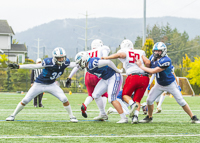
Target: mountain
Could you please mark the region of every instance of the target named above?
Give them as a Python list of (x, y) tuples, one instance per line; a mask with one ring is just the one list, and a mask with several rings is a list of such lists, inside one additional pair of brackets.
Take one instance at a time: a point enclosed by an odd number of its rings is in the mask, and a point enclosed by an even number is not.
[[(13, 38), (21, 43), (25, 43), (28, 47), (28, 55), (30, 59), (36, 60), (37, 56), (37, 48), (38, 43), (37, 43), (36, 39), (40, 38), (40, 47), (45, 47), (45, 55), (51, 56), (52, 50), (56, 47), (63, 47), (66, 51), (68, 57), (72, 59), (75, 55), (77, 50), (80, 51), (84, 50), (85, 45), (85, 41), (80, 39), (81, 38), (85, 39), (85, 19), (64, 19), (62, 20), (57, 20), (37, 26), (33, 28), (27, 30), (16, 34)], [(102, 40), (104, 44), (110, 46), (113, 51), (116, 47), (118, 47), (122, 40), (125, 38), (129, 39), (134, 42), (137, 36), (142, 36), (143, 32), (143, 19), (141, 18), (89, 18), (88, 21), (87, 39), (89, 39), (86, 47), (90, 47), (91, 41), (97, 38)], [(191, 39), (200, 34), (200, 29), (199, 27), (200, 23), (200, 19), (194, 19), (171, 17), (161, 17), (159, 18), (147, 18), (146, 22), (148, 26), (152, 27), (154, 24), (158, 24), (161, 26), (166, 26), (167, 23), (169, 23), (172, 29), (177, 28), (179, 32), (185, 31), (189, 34), (189, 38)], [(40, 57), (44, 56), (43, 55), (43, 50), (44, 49), (40, 48)]]

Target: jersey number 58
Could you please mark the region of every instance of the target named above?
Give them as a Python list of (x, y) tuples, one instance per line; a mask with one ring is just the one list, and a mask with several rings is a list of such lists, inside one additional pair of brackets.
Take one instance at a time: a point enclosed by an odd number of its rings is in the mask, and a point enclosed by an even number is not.
[(129, 51), (129, 63), (135, 63), (135, 59), (139, 60), (140, 59), (140, 55), (131, 51)]

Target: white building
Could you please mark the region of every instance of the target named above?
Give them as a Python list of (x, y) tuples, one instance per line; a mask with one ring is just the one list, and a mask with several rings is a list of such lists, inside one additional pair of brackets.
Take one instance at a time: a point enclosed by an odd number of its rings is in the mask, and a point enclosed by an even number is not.
[(8, 20), (0, 20), (0, 49), (3, 50), (6, 55), (8, 55), (8, 59), (12, 62), (19, 63), (24, 63), (25, 61), (25, 54), (27, 53), (27, 49), (25, 45), (23, 44), (12, 44), (12, 38), (14, 34), (15, 36), (15, 34), (11, 26), (10, 27), (7, 21)]

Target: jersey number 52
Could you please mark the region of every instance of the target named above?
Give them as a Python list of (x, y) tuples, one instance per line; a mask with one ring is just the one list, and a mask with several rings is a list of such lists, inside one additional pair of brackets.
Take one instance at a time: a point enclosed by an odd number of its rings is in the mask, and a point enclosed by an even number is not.
[(140, 55), (131, 51), (129, 51), (129, 63), (135, 63), (135, 59), (139, 60), (140, 59)]

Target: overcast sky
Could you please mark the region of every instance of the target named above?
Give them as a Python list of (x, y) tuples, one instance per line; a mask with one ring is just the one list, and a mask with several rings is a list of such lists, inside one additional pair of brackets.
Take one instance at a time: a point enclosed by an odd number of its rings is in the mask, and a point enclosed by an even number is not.
[[(130, 18), (143, 18), (143, 0), (0, 0), (0, 19), (7, 20), (9, 24), (13, 29), (15, 33), (23, 31), (38, 25), (52, 21), (57, 19), (74, 18), (85, 18), (84, 13), (85, 15), (87, 10), (90, 18), (107, 17)], [(146, 17), (157, 17), (170, 16), (188, 18), (193, 18), (200, 19), (200, 0), (147, 0), (146, 7)]]

